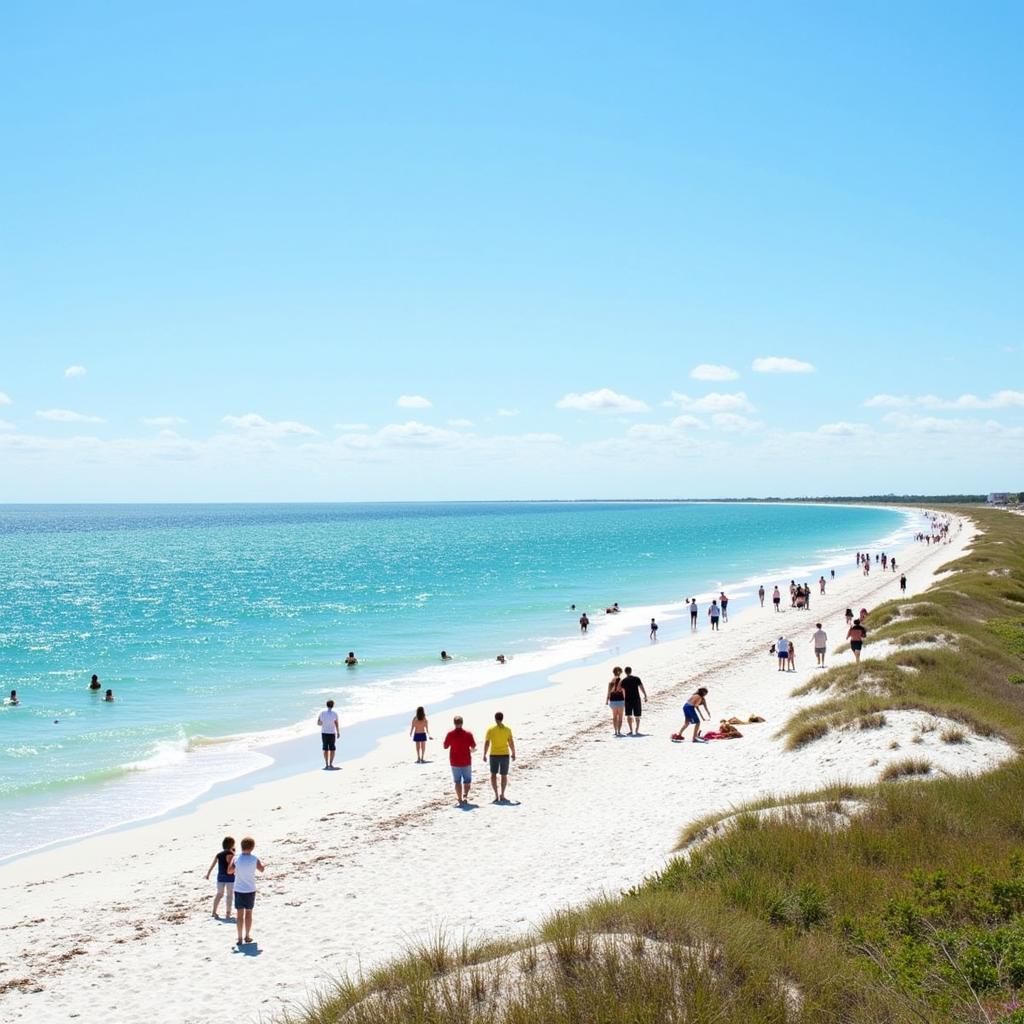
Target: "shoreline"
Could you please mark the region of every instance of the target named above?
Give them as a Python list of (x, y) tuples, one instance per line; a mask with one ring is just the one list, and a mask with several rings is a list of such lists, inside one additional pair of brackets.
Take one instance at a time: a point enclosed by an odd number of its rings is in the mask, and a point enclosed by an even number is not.
[[(303, 773), (306, 749), (316, 730), (305, 720), (272, 729), (233, 735), (185, 737), (183, 755), (185, 759), (201, 757), (203, 752), (236, 752), (261, 761), (213, 781), (155, 812), (104, 824), (90, 831), (46, 841), (0, 856), (0, 867), (52, 850), (69, 847), (81, 841), (181, 817), (212, 801), (247, 792), (258, 786)], [(620, 621), (596, 612), (593, 617), (595, 643), (587, 652), (515, 673), (515, 657), (509, 659), (512, 675), (499, 675), (490, 663), (467, 662), (465, 666), (494, 673), (493, 677), (427, 703), (442, 712), (460, 704), (516, 694), (541, 691), (555, 684), (560, 674), (589, 666), (612, 652), (623, 657), (647, 647), (647, 621), (652, 615), (665, 624), (680, 621), (687, 614), (683, 598), (627, 608)], [(339, 764), (362, 757), (391, 734), (406, 714), (382, 709), (364, 718), (346, 719), (342, 708), (344, 740), (337, 755)], [(721, 588), (737, 593), (729, 599), (735, 616), (756, 601), (756, 581), (825, 572), (836, 563), (819, 558), (822, 548), (802, 564), (767, 569), (759, 575), (747, 574), (737, 581), (719, 581)], [(935, 510), (896, 505), (886, 506), (842, 502), (847, 507), (885, 507), (904, 516), (903, 524), (866, 544), (872, 551), (911, 539), (915, 520), (936, 514)], [(67, 794), (72, 798), (101, 797), (105, 789), (146, 782), (148, 772), (161, 769), (118, 766), (109, 771), (122, 773), (116, 777)], [(520, 661), (541, 659), (550, 651), (543, 648), (520, 653)], [(844, 563), (844, 569), (836, 569), (836, 583), (859, 570)], [(564, 648), (579, 641), (572, 632), (560, 641), (560, 653), (569, 654)], [(710, 590), (693, 594), (704, 606), (718, 591)], [(651, 503), (713, 504), (708, 500), (677, 502), (668, 499)], [(28, 806), (43, 813), (55, 801)], [(601, 626), (617, 625), (622, 621), (622, 628), (608, 632)], [(825, 502), (787, 502), (823, 506)], [(203, 767), (193, 760), (193, 768)]]
[[(792, 698), (791, 691), (814, 674), (809, 635), (818, 619), (829, 624), (829, 664), (850, 661), (848, 652), (835, 655), (843, 606), (873, 605), (898, 593), (898, 573), (864, 578), (855, 573), (835, 582), (807, 613), (750, 607), (734, 615), (720, 633), (686, 633), (628, 654), (649, 689), (642, 738), (614, 740), (603, 698), (608, 669), (620, 656), (555, 675), (550, 687), (502, 699), (500, 706), (515, 732), (521, 756), (513, 771), (508, 806), (493, 807), (477, 761), (473, 809), (457, 810), (440, 742), (449, 716), (433, 713), (429, 765), (416, 766), (405, 734), (391, 736), (335, 773), (319, 771), (319, 751), (309, 744), (309, 771), (203, 805), (187, 814), (32, 855), (0, 869), (0, 930), (17, 929), (24, 950), (17, 962), (0, 966), (0, 1004), (12, 1021), (57, 1022), (76, 1014), (86, 1019), (148, 1020), (155, 985), (176, 1008), (175, 1020), (209, 1024), (266, 1019), (348, 972), (363, 970), (440, 931), (484, 937), (522, 935), (555, 910), (627, 888), (665, 865), (685, 825), (708, 812), (764, 796), (816, 789), (836, 777), (856, 783), (877, 779), (894, 731), (914, 715), (897, 716), (889, 729), (831, 737), (796, 751), (785, 751), (774, 735), (789, 715), (821, 697)], [(261, 884), (256, 921), (258, 957), (233, 951), (234, 925), (210, 919), (211, 886), (202, 875), (224, 831), (239, 836), (251, 831), (269, 868)], [(671, 744), (667, 735), (679, 725), (681, 701), (698, 680), (711, 687), (713, 718), (757, 712), (768, 719), (734, 743)], [(896, 552), (908, 576), (908, 600), (929, 587), (938, 568), (961, 555), (974, 531), (967, 527), (953, 544), (925, 548), (912, 542)], [(940, 771), (982, 771), (1015, 753), (1005, 741), (975, 737), (959, 747), (925, 746)], [(797, 673), (779, 674), (764, 653), (780, 627), (798, 640)], [(480, 741), (496, 702), (486, 699), (459, 709)]]

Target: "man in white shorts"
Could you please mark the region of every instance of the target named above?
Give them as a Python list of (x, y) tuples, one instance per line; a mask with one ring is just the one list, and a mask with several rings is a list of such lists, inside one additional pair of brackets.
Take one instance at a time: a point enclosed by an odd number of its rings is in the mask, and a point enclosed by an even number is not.
[(816, 624), (816, 630), (812, 636), (812, 641), (814, 648), (818, 667), (825, 667), (825, 657), (827, 645), (827, 635), (820, 622)]
[(324, 770), (334, 770), (334, 760), (336, 749), (336, 741), (340, 733), (339, 716), (334, 710), (334, 701), (329, 699), (326, 703), (326, 709), (319, 714), (317, 722), (321, 730), (322, 746), (324, 761)]

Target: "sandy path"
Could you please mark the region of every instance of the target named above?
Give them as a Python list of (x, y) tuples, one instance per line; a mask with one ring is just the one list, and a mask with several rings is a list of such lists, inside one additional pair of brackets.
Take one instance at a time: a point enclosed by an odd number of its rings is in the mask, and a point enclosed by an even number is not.
[[(522, 931), (557, 907), (630, 886), (663, 866), (685, 824), (699, 815), (767, 794), (814, 788), (830, 780), (872, 781), (890, 758), (893, 735), (909, 736), (914, 714), (895, 715), (888, 728), (867, 734), (837, 734), (790, 754), (772, 737), (790, 713), (814, 699), (788, 696), (814, 672), (810, 635), (819, 619), (830, 633), (830, 652), (845, 635), (844, 607), (873, 606), (898, 594), (898, 577), (876, 571), (839, 580), (805, 612), (749, 608), (712, 635), (703, 616), (696, 637), (681, 620), (662, 628), (662, 642), (628, 655), (651, 697), (644, 714), (644, 738), (614, 739), (603, 700), (611, 662), (564, 673), (547, 689), (500, 700), (521, 751), (509, 791), (513, 806), (491, 806), (489, 787), (477, 785), (474, 810), (456, 810), (440, 741), (449, 718), (434, 720), (429, 766), (415, 765), (411, 743), (399, 736), (335, 773), (319, 772), (317, 744), (311, 738), (310, 773), (205, 804), (186, 816), (80, 842), (0, 868), (0, 1018), (14, 1022), (150, 1020), (215, 1024), (265, 1018), (346, 970), (378, 962), (438, 928), (483, 937)], [(257, 956), (234, 951), (234, 926), (209, 917), (211, 886), (202, 876), (224, 832), (255, 834), (267, 868), (256, 907)], [(746, 727), (743, 740), (694, 746), (668, 742), (681, 719), (680, 705), (694, 685), (707, 685), (714, 717), (760, 712), (769, 723)], [(1011, 754), (1003, 741), (972, 738), (966, 745), (946, 746), (932, 733), (913, 752), (926, 754), (941, 771), (980, 770)], [(950, 545), (912, 545), (897, 553), (911, 594), (927, 588), (937, 567), (958, 557), (974, 532), (967, 524)], [(783, 630), (798, 641), (797, 673), (779, 674), (766, 646)], [(463, 711), (480, 744), (496, 704), (489, 701)]]

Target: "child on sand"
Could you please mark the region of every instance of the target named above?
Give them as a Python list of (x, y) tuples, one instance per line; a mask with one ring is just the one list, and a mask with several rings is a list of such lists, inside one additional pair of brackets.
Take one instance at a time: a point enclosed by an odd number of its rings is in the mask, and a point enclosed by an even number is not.
[(212, 909), (212, 917), (219, 918), (218, 909), (222, 896), (225, 898), (225, 910), (229, 919), (232, 905), (234, 879), (230, 871), (235, 849), (235, 841), (233, 837), (227, 835), (222, 841), (222, 847), (212, 860), (205, 877), (208, 881), (215, 866), (217, 870), (216, 893)]
[(684, 704), (684, 724), (679, 730), (678, 735), (681, 740), (685, 739), (685, 730), (693, 725), (693, 742), (706, 742), (700, 738), (701, 721), (702, 717), (710, 721), (710, 713), (706, 701), (707, 687), (700, 687)]
[(415, 743), (417, 758), (416, 763), (425, 763), (425, 745), (429, 735), (429, 724), (424, 707), (420, 706), (411, 722), (410, 733)]
[(234, 880), (234, 903), (236, 911), (237, 946), (252, 942), (252, 924), (256, 893), (256, 872), (263, 873), (265, 869), (263, 862), (254, 854), (255, 840), (251, 837), (245, 837), (241, 842), (242, 853), (233, 859), (228, 869)]

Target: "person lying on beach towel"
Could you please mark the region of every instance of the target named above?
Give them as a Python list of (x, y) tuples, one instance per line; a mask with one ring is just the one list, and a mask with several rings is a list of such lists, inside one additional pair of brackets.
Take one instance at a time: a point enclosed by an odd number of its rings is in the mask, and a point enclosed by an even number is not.
[(718, 732), (719, 737), (724, 738), (741, 738), (743, 734), (737, 729), (735, 725), (728, 721), (722, 720), (719, 727)]
[(752, 714), (746, 719), (741, 719), (734, 716), (727, 719), (728, 723), (733, 725), (744, 724), (762, 723), (766, 720), (758, 715)]

